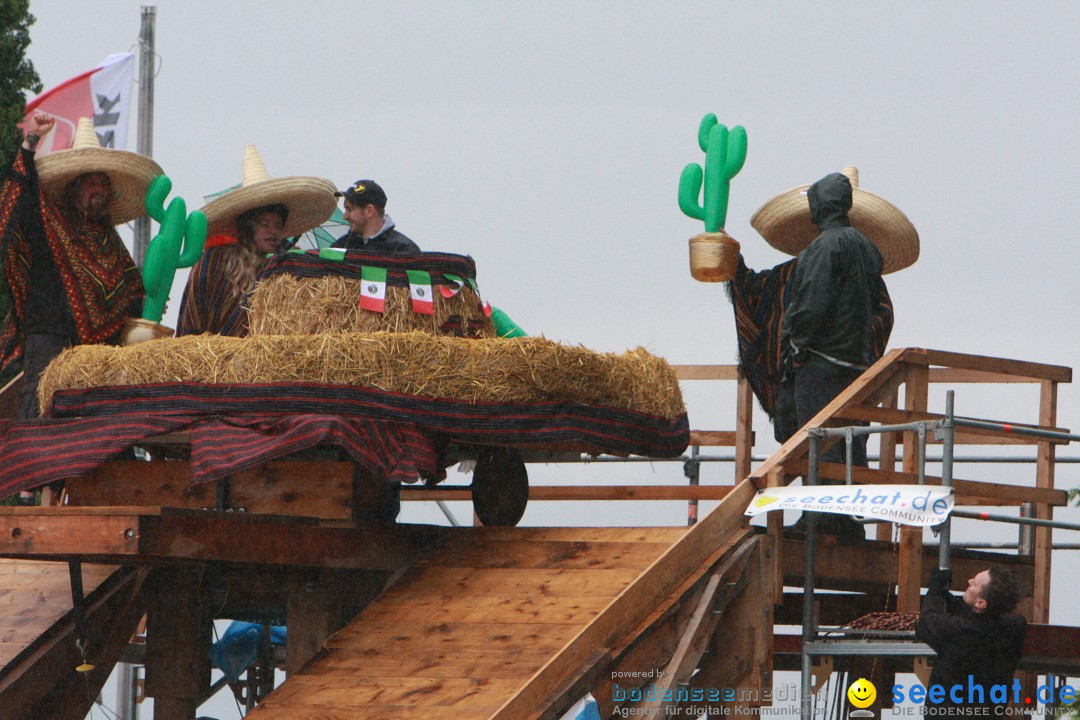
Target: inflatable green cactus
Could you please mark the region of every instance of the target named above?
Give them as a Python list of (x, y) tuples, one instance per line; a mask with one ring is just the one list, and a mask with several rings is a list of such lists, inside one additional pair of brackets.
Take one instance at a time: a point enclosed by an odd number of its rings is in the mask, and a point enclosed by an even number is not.
[(176, 196), (165, 209), (164, 202), (172, 188), (172, 182), (166, 175), (160, 175), (151, 184), (147, 192), (145, 204), (148, 214), (160, 224), (159, 231), (148, 245), (143, 267), (143, 280), (146, 293), (143, 308), (143, 319), (156, 323), (161, 321), (177, 268), (191, 267), (202, 255), (205, 241), (207, 224), (206, 217), (201, 211), (194, 211), (188, 216), (184, 199)]
[[(704, 117), (699, 128), (698, 143), (706, 155), (704, 171), (697, 163), (688, 164), (681, 174), (678, 197), (680, 208), (689, 217), (704, 221), (706, 232), (715, 233), (725, 226), (730, 190), (730, 181), (741, 169), (745, 161), (747, 149), (747, 135), (743, 126), (736, 126), (729, 131), (725, 125), (719, 124), (715, 115), (711, 113)], [(699, 201), (704, 180), (704, 194)]]

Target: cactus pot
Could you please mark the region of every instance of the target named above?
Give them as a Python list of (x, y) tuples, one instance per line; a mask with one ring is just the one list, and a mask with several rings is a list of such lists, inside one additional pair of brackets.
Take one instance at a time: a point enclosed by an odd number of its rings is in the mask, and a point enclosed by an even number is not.
[(127, 346), (150, 340), (172, 337), (174, 333), (173, 329), (167, 327), (142, 318), (127, 318), (121, 337), (121, 344)]
[(707, 282), (726, 282), (733, 277), (737, 268), (741, 245), (722, 229), (715, 233), (703, 233), (692, 237), (689, 241), (691, 275), (698, 281)]

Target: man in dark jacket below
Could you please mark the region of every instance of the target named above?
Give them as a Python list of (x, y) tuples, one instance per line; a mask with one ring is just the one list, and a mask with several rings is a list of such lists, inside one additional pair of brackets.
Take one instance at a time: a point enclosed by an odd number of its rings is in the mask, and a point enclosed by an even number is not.
[[(883, 262), (881, 254), (871, 241), (850, 225), (848, 214), (852, 206), (852, 185), (842, 173), (832, 173), (810, 186), (807, 195), (812, 220), (821, 233), (798, 255), (793, 281), (792, 298), (785, 315), (781, 331), (781, 352), (785, 357), (786, 391), (795, 403), (796, 429), (805, 425), (867, 368), (873, 357), (872, 325), (879, 300)], [(822, 531), (865, 537), (864, 529), (848, 516), (822, 516)], [(857, 436), (853, 443), (853, 464), (866, 467), (866, 436)], [(845, 463), (845, 446), (837, 442), (822, 454), (821, 461)]]
[[(990, 708), (1004, 704), (1003, 700), (1013, 693), (999, 689), (994, 693), (994, 686), (1008, 687), (1016, 670), (1022, 651), (1026, 630), (1026, 619), (1013, 611), (1019, 599), (1017, 582), (1010, 572), (993, 566), (969, 579), (964, 595), (960, 599), (949, 593), (952, 571), (937, 569), (931, 577), (916, 630), (916, 638), (931, 646), (938, 655), (930, 676), (926, 708), (938, 708), (938, 716), (968, 716), (971, 708)], [(937, 684), (943, 688), (939, 703), (935, 703), (932, 691)]]
[(411, 239), (396, 230), (393, 220), (385, 212), (387, 197), (382, 188), (374, 180), (364, 179), (355, 182), (348, 188), (336, 194), (344, 198), (344, 217), (351, 231), (333, 243), (332, 247), (360, 251), (371, 254), (404, 254), (419, 253), (420, 249)]

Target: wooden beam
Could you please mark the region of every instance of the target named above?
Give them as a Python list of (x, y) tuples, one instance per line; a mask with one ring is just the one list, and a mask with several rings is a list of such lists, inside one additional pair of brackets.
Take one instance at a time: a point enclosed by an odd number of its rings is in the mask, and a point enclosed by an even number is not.
[[(1068, 491), (1025, 486), (958, 479), (954, 478), (953, 485), (959, 505), (990, 506), (1017, 506), (1025, 502), (1046, 503), (1058, 506), (1066, 506), (1068, 501)], [(852, 477), (855, 484), (918, 484), (918, 475), (913, 473), (880, 470), (858, 467), (852, 467)], [(841, 481), (845, 479), (844, 465), (823, 462), (819, 466), (819, 474), (821, 478)], [(790, 469), (797, 473), (805, 473), (808, 465), (804, 459), (790, 463)], [(928, 475), (924, 477), (925, 485), (939, 487), (942, 482), (941, 477)]]
[[(920, 606), (920, 584), (922, 556), (922, 528), (912, 528), (901, 524), (899, 531), (899, 541), (897, 587), (897, 607), (899, 612), (919, 611)], [(926, 366), (915, 364), (908, 364), (905, 370), (904, 410), (913, 413), (926, 413), (928, 400), (928, 370)], [(919, 446), (918, 433), (906, 431), (903, 435), (902, 469), (907, 474), (917, 474), (919, 462)]]
[(737, 546), (745, 536), (746, 523), (743, 513), (754, 493), (754, 487), (745, 481), (738, 485), (719, 505), (688, 531), (684, 536), (622, 592), (591, 624), (587, 626), (527, 682), (521, 690), (501, 707), (491, 720), (520, 720), (528, 717), (542, 699), (549, 696), (597, 647), (609, 647), (622, 628), (635, 625), (647, 616), (651, 608), (659, 601), (668, 596), (684, 577), (720, 546), (726, 545)]
[(678, 380), (738, 380), (738, 365), (671, 365)]
[(157, 568), (147, 588), (146, 694), (154, 698), (154, 720), (190, 720), (210, 685), (211, 667), (209, 656), (212, 628), (211, 617), (207, 607), (203, 583), (204, 568), (197, 565), (186, 565), (181, 567)]
[[(879, 392), (892, 393), (893, 384), (898, 375), (902, 375), (899, 360), (906, 351), (895, 349), (888, 352), (835, 398), (807, 423), (808, 428), (832, 424), (836, 422), (832, 417), (841, 408), (847, 405), (873, 402), (867, 399)], [(756, 468), (748, 477), (756, 489), (765, 487), (767, 474), (775, 468), (785, 466), (789, 461), (806, 456), (809, 435), (801, 428), (778, 449), (771, 457)], [(794, 479), (797, 475), (787, 472), (788, 479)]]
[(638, 707), (646, 715), (659, 715), (662, 709), (671, 706), (673, 702), (665, 701), (664, 696), (674, 685), (686, 683), (690, 680), (727, 605), (743, 592), (747, 583), (747, 570), (751, 565), (750, 560), (758, 549), (758, 539), (752, 539), (741, 546), (709, 579), (671, 658), (665, 666), (662, 676), (653, 681), (656, 691), (654, 700), (641, 703)]
[(755, 441), (755, 434), (753, 430), (753, 410), (754, 396), (749, 383), (744, 377), (738, 380), (736, 407), (735, 465), (735, 475), (734, 482), (739, 482), (746, 478), (750, 473), (752, 465), (752, 452)]
[[(245, 512), (331, 519), (349, 519), (352, 515), (353, 463), (328, 461), (276, 461), (234, 474), (226, 480), (228, 489), (226, 508)], [(162, 506), (195, 509), (215, 509), (219, 482), (192, 484), (190, 462), (186, 460), (152, 461), (123, 460), (106, 463), (91, 475), (66, 481), (69, 505), (90, 506)]]
[(37, 507), (0, 509), (0, 557), (76, 558), (121, 564), (175, 560), (309, 566), (394, 571), (411, 564), (424, 548), (441, 536), (444, 530), (432, 526), (400, 525), (330, 526), (310, 519), (180, 510), (163, 511), (146, 508), (103, 508)]
[(946, 384), (988, 383), (993, 384), (1011, 384), (1040, 383), (1042, 379), (1007, 374), (958, 368), (938, 367), (931, 367), (929, 371), (929, 383), (934, 384), (938, 383)]
[[(738, 441), (738, 435), (737, 431), (719, 431), (691, 430), (689, 445), (693, 446), (710, 447), (737, 447)], [(753, 440), (751, 437), (751, 445)]]
[(141, 594), (146, 574), (145, 569), (123, 568), (116, 571), (85, 598), (85, 618), (87, 659), (97, 667), (91, 673), (77, 673), (74, 668), (84, 662), (76, 646), (77, 628), (73, 614), (69, 612), (45, 633), (27, 642), (27, 649), (3, 670), (0, 680), (0, 702), (5, 720), (40, 720), (57, 717), (85, 717), (131, 635), (143, 612)]
[[(1034, 549), (1035, 581), (1031, 621), (1041, 623), (1049, 622), (1049, 608), (1051, 584), (1052, 528), (1036, 526), (1034, 535), (1035, 545)], [(1036, 487), (1047, 490), (1053, 490), (1055, 482), (1056, 449), (1052, 443), (1040, 442), (1037, 449), (1036, 476)], [(1045, 423), (1052, 424), (1056, 422), (1058, 393), (1057, 381), (1045, 380), (1040, 387), (1040, 400), (1039, 419), (1040, 425)], [(1053, 519), (1053, 507), (1047, 503), (1039, 503), (1036, 507), (1036, 516), (1045, 519)]]
[[(932, 424), (945, 418), (943, 414), (891, 409), (864, 405), (853, 405), (842, 409), (836, 416), (848, 420), (870, 422), (885, 424), (903, 424), (924, 421)], [(1045, 441), (1038, 438), (983, 428), (975, 428), (955, 427), (956, 445), (1034, 445)], [(1016, 423), (1012, 423), (1015, 427), (1043, 430), (1068, 434), (1068, 429), (1053, 427), (1043, 427)], [(927, 445), (942, 443), (931, 434), (932, 428), (928, 428)], [(1056, 444), (1068, 444), (1068, 440), (1050, 440)]]
[[(732, 486), (701, 485), (697, 486), (674, 485), (592, 486), (529, 486), (529, 501), (644, 500), (721, 500), (732, 490)], [(470, 488), (412, 487), (402, 487), (401, 501), (471, 501), (472, 493)]]
[(912, 351), (904, 357), (906, 361), (931, 366), (945, 366), (953, 368), (1005, 374), (1028, 378), (1069, 383), (1072, 379), (1072, 371), (1070, 367), (992, 357), (926, 349), (908, 349)]

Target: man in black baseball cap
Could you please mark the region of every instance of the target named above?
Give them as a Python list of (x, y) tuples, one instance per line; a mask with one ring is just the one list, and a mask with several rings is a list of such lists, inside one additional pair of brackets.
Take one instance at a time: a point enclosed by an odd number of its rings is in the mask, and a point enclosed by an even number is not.
[(336, 194), (344, 198), (344, 217), (351, 231), (334, 242), (332, 247), (356, 250), (372, 254), (404, 254), (419, 253), (420, 249), (411, 239), (396, 230), (393, 220), (385, 212), (387, 197), (382, 188), (371, 179), (361, 179)]

